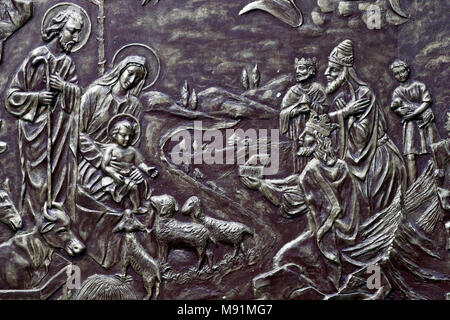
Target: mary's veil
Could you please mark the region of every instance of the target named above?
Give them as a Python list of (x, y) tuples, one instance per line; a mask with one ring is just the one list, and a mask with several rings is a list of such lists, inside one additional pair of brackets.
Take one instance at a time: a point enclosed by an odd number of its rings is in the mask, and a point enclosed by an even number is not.
[(140, 82), (133, 88), (128, 93), (138, 98), (145, 84), (146, 79), (148, 73), (146, 65), (146, 59), (141, 56), (129, 56), (125, 58), (111, 70), (105, 74), (105, 75), (98, 79), (92, 84), (96, 85), (107, 86), (111, 86), (115, 84), (119, 79), (121, 75), (126, 68), (131, 65), (135, 65), (140, 66), (144, 68), (144, 75)]

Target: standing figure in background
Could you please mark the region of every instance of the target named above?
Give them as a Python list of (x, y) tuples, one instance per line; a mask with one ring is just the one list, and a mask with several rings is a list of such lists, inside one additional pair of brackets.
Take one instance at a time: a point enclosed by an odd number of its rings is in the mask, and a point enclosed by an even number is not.
[(296, 79), (297, 83), (288, 90), (282, 101), (280, 117), (280, 127), (281, 133), (285, 135), (293, 141), (292, 150), (294, 169), (294, 173), (300, 174), (306, 164), (306, 159), (297, 157), (297, 153), (299, 146), (298, 139), (299, 135), (304, 131), (305, 124), (311, 110), (313, 110), (318, 114), (322, 114), (326, 97), (325, 90), (320, 83), (310, 82), (316, 73), (317, 65), (315, 58), (308, 59), (302, 58), (300, 59), (296, 58), (295, 63)]
[[(14, 76), (6, 93), (5, 107), (8, 112), (18, 118), (19, 142), (19, 148), (22, 170), (22, 184), (20, 209), (26, 219), (30, 218), (39, 221), (40, 214), (47, 199), (47, 149), (48, 137), (47, 126), (51, 126), (52, 144), (50, 157), (52, 164), (52, 190), (51, 195), (53, 202), (58, 202), (64, 205), (65, 209), (73, 215), (75, 210), (74, 195), (76, 176), (76, 161), (79, 107), (81, 96), (81, 89), (78, 85), (78, 80), (74, 63), (69, 56), (72, 50), (79, 41), (84, 22), (80, 12), (70, 7), (57, 13), (44, 28), (42, 38), (48, 44), (35, 49), (27, 56)], [(51, 122), (47, 122), (47, 114), (49, 107), (51, 112)], [(50, 88), (45, 87), (48, 80)], [(45, 78), (48, 71), (49, 79)]]
[(391, 64), (390, 68), (395, 78), (401, 84), (394, 91), (392, 97), (391, 109), (402, 118), (403, 128), (403, 152), (407, 159), (409, 182), (410, 186), (416, 180), (417, 174), (416, 157), (430, 153), (430, 145), (438, 140), (438, 133), (434, 121), (435, 116), (431, 109), (432, 99), (430, 92), (424, 83), (409, 79), (410, 73), (410, 69), (407, 63), (398, 59)]

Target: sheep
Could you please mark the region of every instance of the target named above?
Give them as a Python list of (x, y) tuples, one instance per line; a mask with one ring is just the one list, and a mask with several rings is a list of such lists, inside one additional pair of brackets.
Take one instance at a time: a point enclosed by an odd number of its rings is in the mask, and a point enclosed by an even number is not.
[(195, 196), (191, 196), (185, 203), (182, 208), (182, 213), (185, 215), (190, 215), (193, 221), (206, 227), (215, 238), (218, 241), (223, 243), (232, 244), (234, 248), (234, 253), (233, 257), (235, 257), (239, 254), (240, 248), (243, 253), (244, 252), (243, 241), (246, 234), (253, 236), (253, 232), (246, 226), (237, 222), (230, 222), (216, 219), (205, 215), (202, 208), (200, 199)]
[(193, 248), (196, 252), (198, 257), (197, 271), (200, 270), (206, 258), (209, 268), (212, 269), (212, 258), (210, 252), (207, 252), (207, 248), (210, 243), (216, 244), (216, 240), (211, 236), (209, 230), (200, 224), (194, 223), (187, 223), (178, 221), (173, 218), (174, 213), (178, 211), (178, 205), (175, 199), (169, 195), (151, 196), (150, 201), (156, 210), (156, 214), (153, 231), (158, 243), (158, 255), (161, 264), (166, 263), (170, 249), (177, 246)]
[(122, 244), (121, 253), (121, 273), (120, 277), (126, 278), (127, 269), (130, 264), (134, 271), (142, 277), (147, 294), (144, 299), (147, 300), (151, 299), (153, 289), (155, 286), (155, 293), (154, 298), (157, 299), (159, 294), (159, 288), (161, 281), (159, 266), (157, 261), (153, 258), (149, 254), (138, 241), (136, 237), (136, 231), (146, 231), (145, 226), (135, 218), (131, 210), (127, 209), (124, 213), (122, 218), (118, 225), (113, 230), (113, 232), (119, 232), (123, 230), (125, 233), (125, 238)]

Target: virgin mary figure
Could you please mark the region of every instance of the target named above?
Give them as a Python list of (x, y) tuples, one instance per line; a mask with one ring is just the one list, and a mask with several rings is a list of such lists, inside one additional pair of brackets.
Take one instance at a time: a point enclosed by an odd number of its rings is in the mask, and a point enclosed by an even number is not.
[(84, 191), (97, 200), (101, 201), (106, 200), (107, 194), (102, 188), (101, 181), (105, 174), (101, 168), (104, 146), (108, 141), (107, 127), (111, 118), (117, 114), (126, 113), (138, 118), (141, 110), (141, 105), (138, 98), (145, 83), (147, 72), (145, 65), (145, 58), (138, 56), (128, 56), (123, 60), (112, 70), (92, 84), (83, 96), (81, 101), (80, 144), (79, 148), (81, 156), (81, 160), (79, 164), (79, 183)]

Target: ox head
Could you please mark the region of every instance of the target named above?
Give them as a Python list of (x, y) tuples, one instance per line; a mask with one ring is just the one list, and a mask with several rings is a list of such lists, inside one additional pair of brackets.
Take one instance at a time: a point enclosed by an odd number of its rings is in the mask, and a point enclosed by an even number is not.
[(182, 214), (187, 215), (191, 214), (192, 213), (195, 218), (199, 217), (201, 213), (201, 203), (200, 199), (196, 196), (191, 196), (184, 204), (181, 210)]
[(83, 243), (78, 239), (70, 228), (70, 218), (65, 212), (61, 204), (57, 203), (53, 203), (52, 208), (47, 208), (47, 202), (44, 206), (42, 217), (43, 220), (39, 230), (41, 234), (50, 247), (63, 249), (71, 256), (77, 255), (84, 251), (85, 247)]
[(153, 206), (156, 210), (158, 215), (162, 217), (172, 217), (174, 213), (178, 211), (179, 210), (178, 205), (178, 204), (175, 199), (175, 198), (169, 195), (162, 195), (158, 196), (151, 196), (150, 201)]
[(1, 222), (7, 225), (14, 231), (19, 230), (22, 226), (22, 220), (20, 215), (14, 205), (11, 199), (10, 192), (9, 181), (7, 178), (3, 184), (3, 188), (0, 192), (0, 222)]

